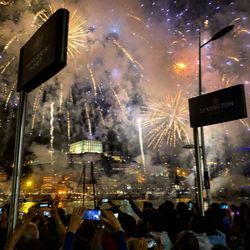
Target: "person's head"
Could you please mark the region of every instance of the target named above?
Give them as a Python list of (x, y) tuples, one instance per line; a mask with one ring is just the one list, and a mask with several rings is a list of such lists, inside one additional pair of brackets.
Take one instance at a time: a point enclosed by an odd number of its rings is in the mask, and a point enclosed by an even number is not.
[(67, 221), (65, 210), (63, 208), (59, 207), (58, 210), (58, 214), (60, 218), (65, 226), (68, 226)]
[(129, 237), (134, 237), (136, 232), (136, 220), (130, 215), (126, 213), (119, 213), (118, 215), (118, 219), (122, 227), (126, 233)]
[(192, 250), (199, 250), (199, 245), (198, 241), (196, 237), (192, 232), (188, 231), (181, 231), (177, 236), (175, 244), (175, 249), (178, 250), (187, 250), (185, 249)]
[(168, 200), (167, 199), (164, 203), (166, 209), (174, 209), (174, 203), (172, 201)]
[(145, 201), (143, 203), (143, 209), (152, 208), (153, 208), (153, 204), (151, 202)]
[(176, 205), (176, 210), (178, 215), (186, 215), (188, 213), (188, 209), (186, 203), (182, 202), (178, 202), (177, 207)]
[(195, 232), (196, 233), (201, 234), (205, 232), (206, 228), (206, 221), (205, 217), (201, 216), (202, 215), (197, 215), (193, 217), (190, 222), (191, 230)]
[(95, 232), (95, 224), (90, 220), (84, 220), (81, 224), (79, 228), (76, 233), (74, 243), (74, 250), (82, 250), (82, 249), (86, 250), (90, 250), (91, 248), (91, 242), (94, 236)]
[(160, 232), (164, 230), (164, 219), (160, 213), (156, 210), (150, 214), (149, 217), (147, 224), (148, 230), (151, 231)]
[(217, 202), (215, 202), (211, 204), (210, 207), (212, 212), (219, 213), (220, 209), (220, 204)]
[(145, 224), (147, 223), (150, 216), (155, 210), (156, 212), (156, 210), (151, 208), (147, 208), (143, 210), (142, 213), (142, 219)]
[(33, 240), (28, 240), (20, 241), (18, 244), (18, 245), (17, 249), (22, 250), (32, 249), (41, 250), (46, 250), (46, 249), (41, 241), (37, 239), (31, 239)]
[(228, 248), (226, 246), (219, 244), (215, 245), (212, 247), (212, 250), (228, 250)]

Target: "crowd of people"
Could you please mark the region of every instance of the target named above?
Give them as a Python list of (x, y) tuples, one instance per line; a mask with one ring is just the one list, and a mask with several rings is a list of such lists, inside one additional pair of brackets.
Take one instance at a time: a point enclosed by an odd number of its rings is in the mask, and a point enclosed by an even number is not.
[(30, 249), (41, 250), (49, 249), (78, 250), (144, 250), (148, 249), (161, 250), (168, 250), (172, 249), (183, 250), (233, 249), (237, 250), (250, 249), (250, 206), (244, 202), (239, 206), (222, 203), (212, 203), (205, 212), (205, 216), (198, 215), (196, 204), (190, 201), (189, 203), (180, 202), (175, 205), (172, 201), (167, 200), (156, 208), (149, 202), (144, 202), (143, 208), (139, 209), (133, 200), (129, 200), (131, 207), (136, 215), (136, 217), (124, 212), (116, 205), (109, 201), (110, 205), (109, 209), (102, 209), (98, 208), (91, 212), (89, 217), (84, 216), (89, 210), (79, 207), (75, 207), (71, 215), (67, 214), (63, 208), (58, 207), (58, 200), (54, 200), (37, 204), (29, 208), (28, 213), (19, 218), (16, 228), (12, 234), (7, 236), (8, 219), (9, 211), (9, 203), (1, 208), (0, 223), (0, 249), (8, 250), (19, 249), (26, 250)]

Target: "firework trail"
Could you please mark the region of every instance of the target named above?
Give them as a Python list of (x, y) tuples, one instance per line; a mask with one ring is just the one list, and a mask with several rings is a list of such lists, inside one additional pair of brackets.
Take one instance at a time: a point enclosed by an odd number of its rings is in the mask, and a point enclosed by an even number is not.
[(127, 16), (132, 18), (137, 21), (143, 23), (145, 26), (145, 23), (142, 19), (137, 16), (133, 15), (129, 13), (127, 13)]
[(230, 56), (228, 56), (228, 58), (233, 60), (237, 62), (241, 61), (238, 59), (238, 58)]
[(16, 85), (17, 82), (15, 82), (12, 86), (8, 96), (7, 96), (5, 104), (5, 108), (9, 107), (8, 106), (9, 101), (13, 92), (14, 92)]
[(18, 39), (20, 36), (19, 32), (18, 34), (14, 35), (7, 43), (4, 47), (2, 51), (0, 52), (3, 53), (8, 49), (11, 44), (17, 40), (18, 40)]
[(87, 67), (92, 81), (94, 92), (95, 97), (97, 94), (97, 88), (96, 85), (97, 87), (96, 83), (93, 73), (93, 72), (89, 64), (87, 64)]
[(13, 57), (7, 62), (5, 66), (3, 66), (1, 72), (0, 72), (2, 75), (11, 64), (15, 59), (16, 57), (15, 56)]
[(130, 53), (122, 46), (115, 40), (111, 41), (114, 43), (112, 44), (115, 44), (118, 48), (122, 50), (123, 52), (132, 63), (138, 65), (141, 70), (143, 71), (144, 69), (142, 65), (134, 59)]
[(67, 111), (67, 132), (68, 142), (72, 141), (71, 140), (71, 126), (70, 113), (68, 109)]
[(59, 105), (59, 112), (61, 113), (62, 112), (63, 98), (63, 84), (60, 83), (60, 90)]
[(91, 138), (93, 134), (92, 133), (92, 129), (91, 122), (89, 114), (89, 110), (87, 102), (85, 102), (84, 105), (85, 110), (86, 114), (87, 121), (88, 125), (89, 134), (90, 138)]
[(143, 172), (146, 173), (145, 157), (144, 153), (143, 144), (142, 128), (141, 123), (142, 121), (140, 117), (137, 121), (138, 123), (139, 139), (141, 153), (142, 161), (143, 168)]
[(54, 102), (52, 102), (50, 106), (50, 147), (53, 152), (54, 149)]
[(32, 109), (33, 113), (32, 112), (31, 125), (31, 129), (30, 134), (32, 135), (35, 125), (36, 116), (38, 107), (38, 92), (35, 97)]
[(119, 97), (116, 92), (112, 86), (110, 86), (110, 87), (117, 102), (121, 110), (123, 110), (123, 108)]

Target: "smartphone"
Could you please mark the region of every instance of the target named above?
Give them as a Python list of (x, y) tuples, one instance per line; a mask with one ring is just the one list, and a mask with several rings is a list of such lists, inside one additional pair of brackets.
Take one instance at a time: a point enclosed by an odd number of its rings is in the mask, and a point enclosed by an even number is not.
[(43, 216), (46, 217), (51, 217), (51, 215), (50, 211), (43, 211)]
[(188, 204), (188, 210), (192, 210), (193, 206), (193, 204), (194, 203), (190, 202)]
[(107, 198), (103, 198), (102, 201), (102, 203), (107, 203), (108, 201), (108, 199)]
[(89, 209), (87, 210), (85, 210), (83, 215), (83, 219), (88, 220), (92, 220), (99, 221), (100, 219), (101, 214), (101, 210)]
[(3, 209), (4, 208), (0, 207), (0, 215), (4, 214), (3, 213)]
[(38, 206), (40, 208), (51, 208), (52, 206), (52, 204), (47, 202), (43, 202), (45, 203), (39, 203)]
[(153, 247), (157, 246), (157, 242), (153, 239), (148, 239), (148, 241), (147, 248), (150, 249), (155, 248)]
[(19, 214), (18, 218), (21, 220), (23, 219), (24, 212), (20, 211)]
[(228, 205), (224, 203), (223, 202), (220, 206), (220, 209), (228, 209)]

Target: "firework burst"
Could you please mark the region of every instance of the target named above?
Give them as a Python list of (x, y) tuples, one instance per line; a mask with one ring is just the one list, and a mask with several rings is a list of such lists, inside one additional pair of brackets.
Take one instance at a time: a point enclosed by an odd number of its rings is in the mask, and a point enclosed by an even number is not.
[(183, 62), (179, 61), (175, 63), (173, 67), (175, 72), (175, 73), (180, 74), (186, 71), (187, 69), (187, 65)]
[(146, 135), (146, 139), (148, 147), (154, 149), (161, 147), (164, 143), (172, 147), (176, 146), (177, 142), (182, 141), (189, 141), (188, 133), (187, 132), (186, 127), (188, 120), (188, 111), (181, 92), (180, 92), (175, 96), (168, 96), (164, 97), (159, 101), (150, 103), (149, 107), (142, 107), (144, 117), (142, 120), (142, 128)]
[[(81, 49), (86, 49), (87, 47), (87, 41), (86, 37), (88, 32), (87, 23), (86, 19), (79, 15), (76, 9), (72, 10), (69, 9), (70, 13), (69, 23), (68, 44), (68, 54), (74, 58), (81, 54)], [(49, 9), (47, 10), (45, 9), (41, 10), (35, 15), (34, 20), (35, 25), (39, 27), (40, 26), (49, 19), (49, 18), (58, 8), (65, 7), (63, 6), (59, 6), (49, 5)]]

